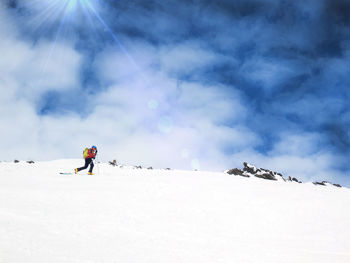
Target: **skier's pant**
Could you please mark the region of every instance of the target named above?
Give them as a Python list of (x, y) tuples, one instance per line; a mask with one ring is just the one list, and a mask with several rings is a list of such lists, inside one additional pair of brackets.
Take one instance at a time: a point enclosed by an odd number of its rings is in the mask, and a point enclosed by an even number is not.
[(89, 171), (91, 174), (94, 166), (94, 162), (93, 164), (92, 158), (86, 158), (85, 160), (85, 164), (84, 166), (77, 169), (78, 171), (78, 172), (87, 168), (88, 168), (88, 167), (90, 163), (90, 167)]

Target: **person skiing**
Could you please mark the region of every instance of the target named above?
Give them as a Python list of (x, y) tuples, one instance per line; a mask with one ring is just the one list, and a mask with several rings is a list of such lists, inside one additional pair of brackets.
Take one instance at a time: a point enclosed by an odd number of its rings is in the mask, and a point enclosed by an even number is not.
[(93, 175), (92, 171), (93, 171), (94, 164), (92, 159), (96, 159), (95, 158), (97, 154), (97, 148), (96, 146), (92, 146), (90, 149), (86, 148), (85, 149), (83, 153), (83, 155), (85, 159), (85, 164), (84, 166), (79, 168), (75, 168), (75, 174), (76, 174), (80, 171), (86, 169), (90, 164), (90, 168), (88, 173), (89, 175)]

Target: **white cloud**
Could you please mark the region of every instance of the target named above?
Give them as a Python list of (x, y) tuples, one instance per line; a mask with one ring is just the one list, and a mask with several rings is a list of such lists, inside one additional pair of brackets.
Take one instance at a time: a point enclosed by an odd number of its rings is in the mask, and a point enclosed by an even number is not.
[[(231, 90), (229, 91), (223, 86), (213, 87), (192, 83), (179, 83), (163, 71), (161, 61), (162, 53), (147, 47), (135, 49), (140, 53), (130, 53), (133, 58), (137, 58), (138, 68), (133, 65), (126, 55), (121, 52), (108, 49), (96, 59), (96, 71), (105, 82), (111, 84), (106, 91), (94, 95), (93, 100), (96, 107), (93, 113), (77, 125), (87, 127), (87, 132), (79, 133), (79, 137), (91, 138), (94, 144), (99, 144), (105, 157), (110, 159), (115, 158), (120, 161), (128, 163), (132, 162), (144, 165), (153, 165), (157, 167), (173, 167), (191, 169), (193, 159), (199, 160), (202, 169), (215, 169), (222, 167), (222, 163), (228, 161), (223, 151), (225, 147), (240, 149), (257, 140), (256, 135), (244, 127), (238, 125), (235, 127), (234, 123), (245, 118), (246, 114), (244, 106), (239, 102), (239, 95)], [(158, 107), (149, 107), (150, 101), (156, 103)], [(225, 121), (231, 121), (232, 128), (225, 125)], [(186, 149), (186, 161), (183, 157), (183, 149)], [(157, 63), (160, 67), (154, 67)]]
[(276, 143), (273, 149), (270, 153), (270, 155), (282, 155), (280, 154), (296, 155), (302, 157), (310, 156), (320, 150), (323, 141), (320, 133), (301, 133), (297, 134), (293, 133), (282, 133), (280, 136), (280, 140)]
[(0, 131), (0, 135), (3, 139), (2, 143), (6, 151), (1, 154), (0, 158), (4, 159), (23, 158), (39, 158), (48, 159), (60, 156), (59, 144), (58, 139), (65, 140), (67, 134), (57, 135), (60, 129), (53, 129), (59, 127), (66, 127), (67, 120), (63, 120), (59, 125), (49, 125), (53, 122), (48, 122), (43, 118), (37, 115), (36, 110), (37, 103), (40, 103), (40, 96), (46, 92), (54, 90), (60, 91), (79, 87), (80, 56), (72, 47), (66, 43), (60, 43), (42, 42), (35, 45), (20, 39), (12, 20), (4, 11), (6, 9), (0, 9), (0, 21), (5, 23), (8, 26), (1, 27), (0, 34), (0, 51), (2, 55), (0, 62), (0, 85), (1, 89), (0, 100), (0, 118), (2, 122), (2, 128)]
[(71, 89), (75, 87), (79, 87), (78, 71), (81, 63), (79, 54), (67, 44), (59, 43), (42, 43), (32, 47), (27, 43), (11, 38), (3, 36), (1, 37), (5, 40), (0, 42), (0, 51), (4, 54), (0, 62), (0, 70), (1, 74), (4, 78), (11, 79), (16, 82), (18, 87), (21, 87), (21, 94), (33, 99), (48, 90), (56, 90)]

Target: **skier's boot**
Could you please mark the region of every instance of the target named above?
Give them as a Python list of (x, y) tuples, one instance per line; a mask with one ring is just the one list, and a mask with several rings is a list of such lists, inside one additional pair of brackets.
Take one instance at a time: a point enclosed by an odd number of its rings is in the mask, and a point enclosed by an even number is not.
[(78, 169), (76, 167), (75, 169), (75, 174), (79, 173), (78, 172)]
[(87, 173), (90, 175), (94, 175), (94, 173), (90, 172)]

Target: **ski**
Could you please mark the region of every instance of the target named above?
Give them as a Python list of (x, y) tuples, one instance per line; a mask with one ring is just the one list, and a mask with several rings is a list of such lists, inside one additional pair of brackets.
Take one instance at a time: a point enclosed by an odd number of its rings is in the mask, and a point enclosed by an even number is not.
[[(90, 175), (86, 173), (82, 173), (76, 174), (72, 172), (61, 172), (58, 174), (63, 175)], [(95, 175), (94, 173), (93, 175)]]

